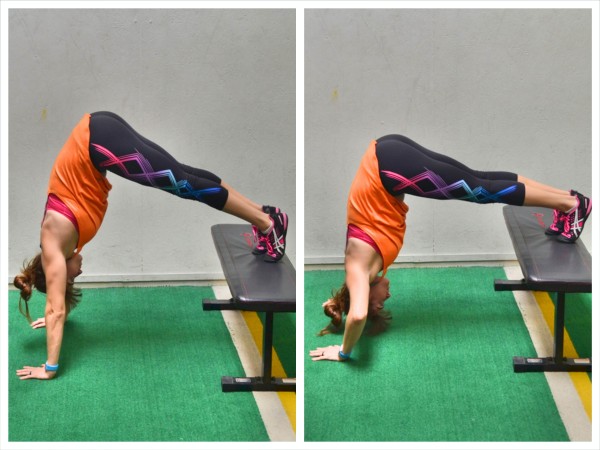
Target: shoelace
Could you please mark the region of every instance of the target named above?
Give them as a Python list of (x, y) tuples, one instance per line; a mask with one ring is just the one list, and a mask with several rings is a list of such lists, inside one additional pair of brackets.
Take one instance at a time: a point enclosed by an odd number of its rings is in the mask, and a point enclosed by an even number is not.
[(253, 241), (254, 246), (256, 247), (259, 243), (259, 233), (258, 228), (254, 225), (252, 225)]
[(558, 226), (560, 222), (565, 220), (565, 214), (561, 211), (554, 209), (556, 210), (553, 210), (554, 219), (552, 225), (554, 227), (558, 229)]

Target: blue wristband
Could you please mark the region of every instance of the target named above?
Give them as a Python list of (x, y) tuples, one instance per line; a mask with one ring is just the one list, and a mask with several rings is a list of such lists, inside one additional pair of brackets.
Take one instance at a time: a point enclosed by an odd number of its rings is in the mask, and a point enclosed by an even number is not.
[(45, 368), (46, 371), (55, 372), (58, 370), (59, 366), (59, 364), (53, 365), (50, 364), (47, 362), (46, 361)]
[(339, 357), (343, 360), (348, 360), (350, 358), (351, 352), (350, 352), (347, 354), (343, 353), (340, 349), (339, 353)]

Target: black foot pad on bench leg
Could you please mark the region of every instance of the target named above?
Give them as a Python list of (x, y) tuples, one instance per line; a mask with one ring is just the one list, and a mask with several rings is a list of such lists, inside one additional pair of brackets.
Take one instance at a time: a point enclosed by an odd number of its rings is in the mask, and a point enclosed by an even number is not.
[(591, 372), (591, 358), (580, 358), (576, 359), (570, 358), (563, 358), (562, 361), (558, 361), (553, 357), (513, 357), (513, 364), (514, 372)]
[(264, 377), (227, 377), (225, 376), (221, 378), (222, 392), (260, 391), (277, 391), (296, 392), (296, 378), (271, 378), (269, 382), (265, 382)]

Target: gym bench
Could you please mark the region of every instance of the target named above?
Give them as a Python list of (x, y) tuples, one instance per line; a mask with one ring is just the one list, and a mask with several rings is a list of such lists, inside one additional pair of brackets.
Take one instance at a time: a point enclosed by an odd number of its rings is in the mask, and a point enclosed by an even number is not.
[(274, 313), (288, 313), (296, 311), (296, 293), (295, 270), (287, 256), (275, 263), (264, 262), (263, 255), (252, 255), (253, 239), (250, 225), (218, 224), (211, 227), (212, 236), (232, 298), (227, 300), (203, 299), (203, 310), (234, 310), (264, 312), (266, 317), (263, 326), (262, 376), (249, 377), (221, 377), (222, 392), (247, 391), (296, 391), (296, 378), (276, 378), (271, 376), (272, 368), (273, 325)]
[(567, 293), (592, 293), (591, 268), (591, 256), (583, 243), (579, 240), (572, 244), (559, 242), (555, 237), (546, 235), (543, 230), (553, 221), (552, 209), (531, 207), (504, 206), (503, 211), (505, 220), (524, 278), (520, 280), (494, 280), (495, 291), (515, 291), (519, 290), (556, 292), (556, 299), (554, 325), (554, 355), (550, 357), (513, 357), (514, 372), (541, 372), (545, 371), (560, 372), (591, 372), (591, 358), (563, 358), (565, 311), (565, 298)]

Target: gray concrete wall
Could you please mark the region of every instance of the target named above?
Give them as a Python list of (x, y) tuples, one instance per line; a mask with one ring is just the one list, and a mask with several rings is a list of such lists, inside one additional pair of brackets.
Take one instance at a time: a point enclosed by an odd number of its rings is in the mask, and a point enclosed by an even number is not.
[[(342, 262), (345, 239), (345, 209), (348, 190), (360, 159), (371, 140), (390, 133), (404, 134), (428, 148), (450, 155), (477, 170), (508, 170), (563, 189), (575, 188), (591, 196), (592, 125), (591, 121), (592, 55), (590, 10), (544, 9), (477, 9), (307, 10), (305, 16), (305, 259), (307, 263)], [(458, 201), (433, 201), (407, 196), (409, 207), (405, 245), (397, 261), (489, 260), (514, 256), (499, 205), (480, 206)], [(587, 223), (582, 239), (591, 251), (591, 220)]]
[[(48, 173), (54, 157), (82, 112), (106, 109), (120, 113), (143, 134), (161, 144), (181, 160), (212, 170), (253, 200), (282, 205), (291, 215), (288, 253), (295, 260), (295, 152), (304, 163), (304, 225), (304, 253), (307, 263), (340, 262), (343, 256), (346, 197), (350, 183), (369, 140), (388, 133), (403, 133), (431, 149), (443, 152), (481, 170), (511, 170), (558, 187), (591, 193), (591, 11), (568, 9), (465, 9), (321, 10), (306, 8), (305, 13), (305, 149), (295, 149), (295, 10), (11, 10), (9, 20), (10, 49), (9, 156), (9, 276), (36, 251)], [(207, 207), (193, 204), (111, 177), (114, 186), (105, 223), (95, 240), (86, 247), (86, 275), (91, 279), (151, 279), (155, 277), (209, 277), (220, 271), (209, 234), (210, 224), (237, 220)], [(435, 202), (411, 197), (407, 236), (399, 261), (488, 260), (513, 256), (499, 205), (478, 206), (460, 202)], [(259, 176), (268, 161), (271, 173), (273, 189)], [(591, 248), (591, 225), (589, 221), (582, 240)]]
[[(288, 254), (295, 264), (296, 200), (295, 10), (125, 9), (14, 9), (9, 12), (9, 279), (39, 250), (39, 234), (50, 167), (68, 135), (85, 111), (112, 110), (126, 119), (138, 132), (162, 146), (182, 162), (212, 171), (251, 200), (279, 206), (289, 213)], [(221, 270), (210, 234), (212, 223), (244, 223), (239, 219), (206, 206), (143, 187), (109, 174), (113, 187), (104, 224), (92, 242), (84, 250), (84, 280), (112, 280), (196, 279), (220, 277)]]

